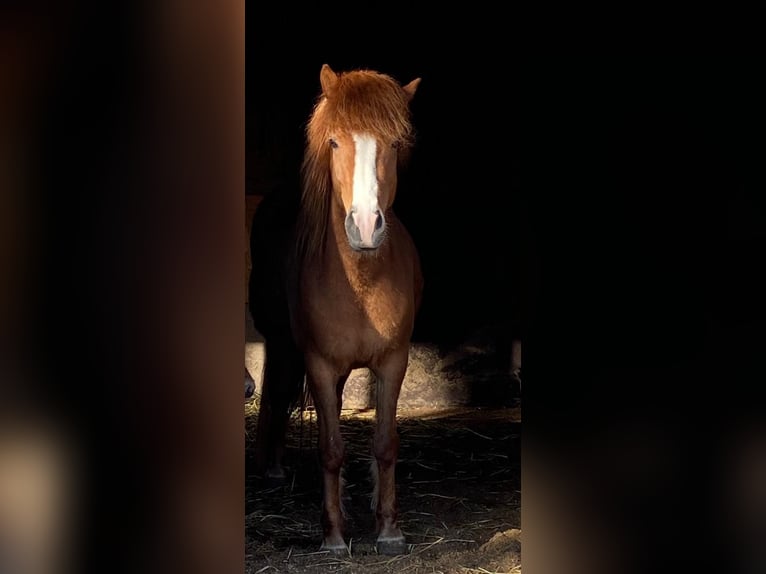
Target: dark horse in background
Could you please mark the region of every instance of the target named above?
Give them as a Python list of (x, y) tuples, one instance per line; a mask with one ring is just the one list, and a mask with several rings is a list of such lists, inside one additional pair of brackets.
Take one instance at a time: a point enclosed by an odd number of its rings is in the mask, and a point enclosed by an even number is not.
[(323, 484), (323, 548), (335, 552), (346, 552), (340, 476), (345, 451), (339, 423), (344, 384), (352, 369), (369, 368), (377, 379), (376, 425), (373, 443), (375, 491), (372, 498), (377, 520), (377, 548), (380, 553), (399, 554), (406, 550), (405, 539), (398, 525), (395, 474), (399, 442), (396, 425), (398, 396), (406, 371), (415, 318), (421, 302), (423, 283), (419, 256), (410, 235), (393, 211), (398, 171), (413, 141), (410, 104), (419, 83), (419, 78), (403, 86), (389, 76), (365, 69), (338, 74), (325, 64), (320, 73), (321, 92), (308, 123), (299, 194), (272, 192), (257, 209), (251, 232), (252, 273), (249, 285), (249, 304), (254, 324), (265, 340), (265, 364), (255, 448), (256, 472), (272, 479), (284, 479), (282, 457), (289, 414), (297, 405), (305, 381), (317, 411)]

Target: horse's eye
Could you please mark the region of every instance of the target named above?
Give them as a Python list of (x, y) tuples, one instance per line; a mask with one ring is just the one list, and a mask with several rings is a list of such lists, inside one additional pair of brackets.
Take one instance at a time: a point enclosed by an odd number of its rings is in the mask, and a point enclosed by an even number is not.
[(338, 146), (337, 142), (333, 139), (331, 138), (329, 141), (331, 148), (336, 149), (338, 148)]

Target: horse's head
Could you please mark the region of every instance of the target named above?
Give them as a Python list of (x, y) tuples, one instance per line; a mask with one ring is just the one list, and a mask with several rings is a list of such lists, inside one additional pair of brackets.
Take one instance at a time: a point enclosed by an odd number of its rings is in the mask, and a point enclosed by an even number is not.
[(335, 200), (341, 203), (345, 213), (345, 230), (350, 246), (356, 250), (374, 250), (382, 244), (386, 236), (386, 213), (392, 206), (396, 192), (398, 159), (410, 142), (409, 104), (419, 84), (419, 77), (403, 87), (388, 76), (369, 71), (359, 71), (337, 74), (327, 65), (323, 65), (320, 75), (322, 95), (313, 120), (315, 131), (309, 130), (309, 137), (322, 138), (315, 144), (327, 147), (330, 174)]

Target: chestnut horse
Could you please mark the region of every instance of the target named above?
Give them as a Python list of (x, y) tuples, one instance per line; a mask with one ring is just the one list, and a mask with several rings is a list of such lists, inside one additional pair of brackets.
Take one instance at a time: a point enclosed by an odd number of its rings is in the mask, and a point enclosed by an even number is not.
[(376, 515), (378, 552), (391, 555), (406, 552), (405, 539), (397, 523), (395, 472), (399, 443), (396, 418), (398, 398), (407, 367), (411, 336), (424, 289), (419, 257), (410, 235), (393, 211), (399, 167), (413, 141), (410, 104), (421, 78), (402, 85), (389, 76), (367, 69), (338, 74), (325, 64), (320, 71), (321, 91), (307, 125), (301, 193), (294, 224), (265, 200), (256, 212), (251, 238), (253, 262), (249, 301), (254, 323), (265, 339), (265, 366), (255, 450), (257, 468), (270, 478), (284, 479), (281, 457), (289, 414), (295, 406), (305, 381), (316, 408), (319, 430), (319, 450), (323, 475), (323, 550), (346, 553), (341, 476), (345, 450), (339, 424), (344, 383), (353, 368), (369, 368), (377, 380), (372, 472), (375, 482), (372, 505)]

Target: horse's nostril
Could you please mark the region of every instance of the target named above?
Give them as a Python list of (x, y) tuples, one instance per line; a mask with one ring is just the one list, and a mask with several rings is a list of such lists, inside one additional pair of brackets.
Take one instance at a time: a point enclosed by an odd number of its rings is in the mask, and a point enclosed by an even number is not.
[(383, 220), (382, 213), (378, 212), (375, 223), (375, 230), (378, 230), (382, 228), (383, 224)]

